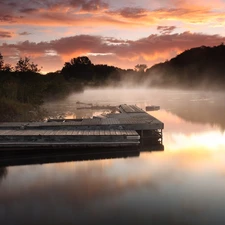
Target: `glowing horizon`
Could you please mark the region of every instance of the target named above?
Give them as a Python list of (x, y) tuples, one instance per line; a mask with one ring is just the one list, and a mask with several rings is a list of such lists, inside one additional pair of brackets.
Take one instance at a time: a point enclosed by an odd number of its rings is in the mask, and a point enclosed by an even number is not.
[(225, 31), (222, 29), (225, 23), (225, 0), (207, 1), (199, 0), (195, 1), (177, 0), (168, 0), (161, 2), (154, 0), (150, 3), (146, 0), (141, 0), (137, 2), (122, 0), (118, 2), (110, 0), (68, 0), (64, 1), (60, 0), (50, 1), (32, 1), (1, 0), (0, 5), (0, 51), (4, 57), (5, 62), (14, 66), (19, 58), (26, 56), (30, 58), (47, 72), (59, 70), (63, 67), (64, 63), (72, 58), (84, 55), (88, 56), (93, 64), (107, 64), (126, 69), (130, 68), (132, 69), (138, 64), (145, 64), (149, 67), (157, 63), (168, 60), (185, 50), (203, 45), (210, 46), (219, 45), (225, 41)]

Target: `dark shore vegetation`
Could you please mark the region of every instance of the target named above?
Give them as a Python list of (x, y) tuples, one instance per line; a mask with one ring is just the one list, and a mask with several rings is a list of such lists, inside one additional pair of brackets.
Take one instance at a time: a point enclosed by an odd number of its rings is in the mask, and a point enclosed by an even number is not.
[(157, 64), (146, 70), (146, 75), (151, 78), (151, 84), (155, 86), (168, 87), (175, 87), (195, 89), (220, 90), (224, 90), (225, 86), (225, 45), (222, 43), (221, 45), (213, 47), (209, 47), (203, 46), (187, 50), (177, 56), (166, 62)]
[(20, 59), (17, 64), (14, 68), (7, 64), (4, 64), (4, 60), (2, 55), (0, 53), (0, 114), (1, 112), (0, 122), (9, 121), (35, 121), (42, 120), (45, 115), (45, 111), (41, 109), (41, 105), (46, 101), (63, 99), (71, 93), (74, 92), (82, 91), (83, 88), (82, 85), (74, 81), (68, 82), (70, 81), (65, 80), (64, 76), (59, 72), (50, 73), (45, 75), (39, 74), (40, 70), (36, 64), (30, 62), (29, 58)]
[(0, 114), (1, 112), (0, 122), (7, 121), (35, 121), (40, 120), (44, 117), (45, 113), (40, 106), (46, 101), (57, 100), (61, 100), (66, 97), (71, 93), (80, 92), (86, 87), (96, 87), (132, 85), (140, 86), (144, 85), (148, 87), (179, 88), (195, 89), (197, 88), (217, 90), (224, 90), (225, 86), (225, 46), (223, 44), (213, 47), (209, 47), (203, 46), (185, 51), (174, 58), (166, 62), (157, 64), (148, 69), (146, 64), (136, 65), (134, 69), (125, 70), (117, 67), (105, 65), (94, 65), (88, 57), (84, 56), (73, 58), (70, 62), (66, 62), (63, 68), (59, 71), (49, 73), (44, 75), (40, 73), (40, 68), (26, 57), (19, 59), (15, 67), (5, 63), (3, 55), (0, 52)]

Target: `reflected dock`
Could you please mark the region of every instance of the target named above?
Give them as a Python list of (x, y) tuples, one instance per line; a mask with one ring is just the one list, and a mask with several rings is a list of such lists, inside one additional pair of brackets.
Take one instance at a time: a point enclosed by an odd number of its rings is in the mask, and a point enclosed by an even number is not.
[(94, 160), (110, 159), (127, 158), (139, 157), (141, 152), (145, 152), (164, 151), (164, 147), (161, 143), (150, 147), (140, 148), (141, 149), (133, 148), (125, 148), (121, 149), (115, 148), (104, 148), (100, 149), (98, 148), (77, 150), (71, 149), (63, 149), (63, 151), (59, 150), (47, 149), (36, 150), (31, 151), (27, 150), (19, 151), (0, 151), (0, 167), (16, 166), (20, 166), (38, 164), (58, 163), (67, 162), (87, 161)]

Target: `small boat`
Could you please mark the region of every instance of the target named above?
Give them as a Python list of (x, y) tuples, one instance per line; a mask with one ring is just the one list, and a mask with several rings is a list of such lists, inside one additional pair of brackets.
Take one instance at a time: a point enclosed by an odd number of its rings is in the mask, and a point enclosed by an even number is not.
[(155, 111), (160, 109), (160, 106), (156, 106), (152, 105), (150, 106), (146, 106), (146, 111)]

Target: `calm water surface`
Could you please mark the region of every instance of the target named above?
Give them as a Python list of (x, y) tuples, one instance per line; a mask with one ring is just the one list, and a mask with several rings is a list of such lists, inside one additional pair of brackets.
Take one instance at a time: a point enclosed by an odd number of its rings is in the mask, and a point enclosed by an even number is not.
[(220, 93), (165, 91), (155, 90), (149, 91), (142, 89), (121, 90), (117, 89), (97, 90), (99, 91), (90, 90), (78, 95), (73, 95), (65, 102), (45, 105), (54, 115), (66, 113), (68, 117), (92, 116), (101, 113), (88, 110), (77, 110), (76, 101), (89, 103), (117, 105), (122, 103), (135, 104), (144, 109), (146, 105), (161, 105), (161, 110), (150, 113), (166, 124), (163, 133), (163, 139), (164, 151), (148, 151), (142, 152), (136, 157), (60, 163), (53, 163), (38, 165), (3, 167), (0, 170), (0, 224), (22, 224), (132, 224), (225, 224), (225, 136), (224, 132), (225, 124), (225, 95)]

